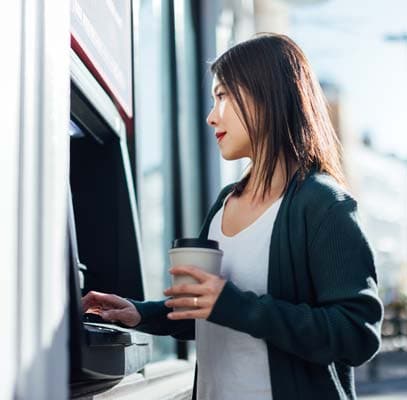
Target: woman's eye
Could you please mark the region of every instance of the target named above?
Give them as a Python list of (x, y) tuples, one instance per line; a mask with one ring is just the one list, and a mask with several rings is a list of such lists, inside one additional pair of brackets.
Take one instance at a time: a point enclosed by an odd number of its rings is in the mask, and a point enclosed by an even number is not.
[(216, 99), (217, 100), (221, 101), (226, 95), (226, 92), (217, 92), (219, 93), (215, 93), (215, 98), (212, 97), (212, 108), (214, 108), (216, 103)]

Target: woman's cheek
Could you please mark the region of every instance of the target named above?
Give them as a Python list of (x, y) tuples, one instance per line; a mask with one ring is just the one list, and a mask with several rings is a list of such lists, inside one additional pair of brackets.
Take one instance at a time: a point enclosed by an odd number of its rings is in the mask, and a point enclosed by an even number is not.
[(227, 110), (226, 102), (224, 101), (220, 103), (219, 108), (219, 113), (222, 119), (226, 116)]

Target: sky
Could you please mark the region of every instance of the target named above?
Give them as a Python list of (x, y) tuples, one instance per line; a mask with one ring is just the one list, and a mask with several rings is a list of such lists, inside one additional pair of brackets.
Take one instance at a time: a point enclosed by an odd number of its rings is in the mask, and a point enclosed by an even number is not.
[(374, 146), (386, 153), (392, 153), (407, 160), (407, 40), (403, 42), (391, 42), (385, 39), (386, 34), (393, 34), (407, 33), (407, 0), (325, 0), (313, 5), (295, 7), (290, 14), (290, 35), (303, 49), (320, 79), (336, 83), (340, 88), (342, 110), (346, 119), (346, 125), (352, 134), (360, 136), (368, 130), (372, 136)]

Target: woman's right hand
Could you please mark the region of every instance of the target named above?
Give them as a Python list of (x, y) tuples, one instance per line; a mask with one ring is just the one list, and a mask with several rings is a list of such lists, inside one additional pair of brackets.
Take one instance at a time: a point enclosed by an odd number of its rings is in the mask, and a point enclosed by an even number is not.
[(102, 293), (94, 291), (89, 291), (82, 299), (82, 305), (84, 313), (92, 313), (100, 315), (104, 320), (114, 322), (118, 321), (123, 324), (129, 327), (134, 327), (139, 324), (141, 320), (141, 316), (134, 305), (127, 300), (117, 295)]

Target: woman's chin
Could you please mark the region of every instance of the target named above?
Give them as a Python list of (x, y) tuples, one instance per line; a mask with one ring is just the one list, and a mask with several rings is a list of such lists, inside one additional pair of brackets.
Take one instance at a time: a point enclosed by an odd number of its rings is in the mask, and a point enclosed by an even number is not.
[(226, 154), (222, 153), (221, 155), (224, 160), (229, 161), (237, 160), (240, 157), (235, 157), (234, 155)]
[(242, 158), (245, 157), (239, 154), (233, 153), (232, 153), (224, 151), (223, 152), (222, 150), (221, 155), (224, 160), (231, 161), (237, 160)]

